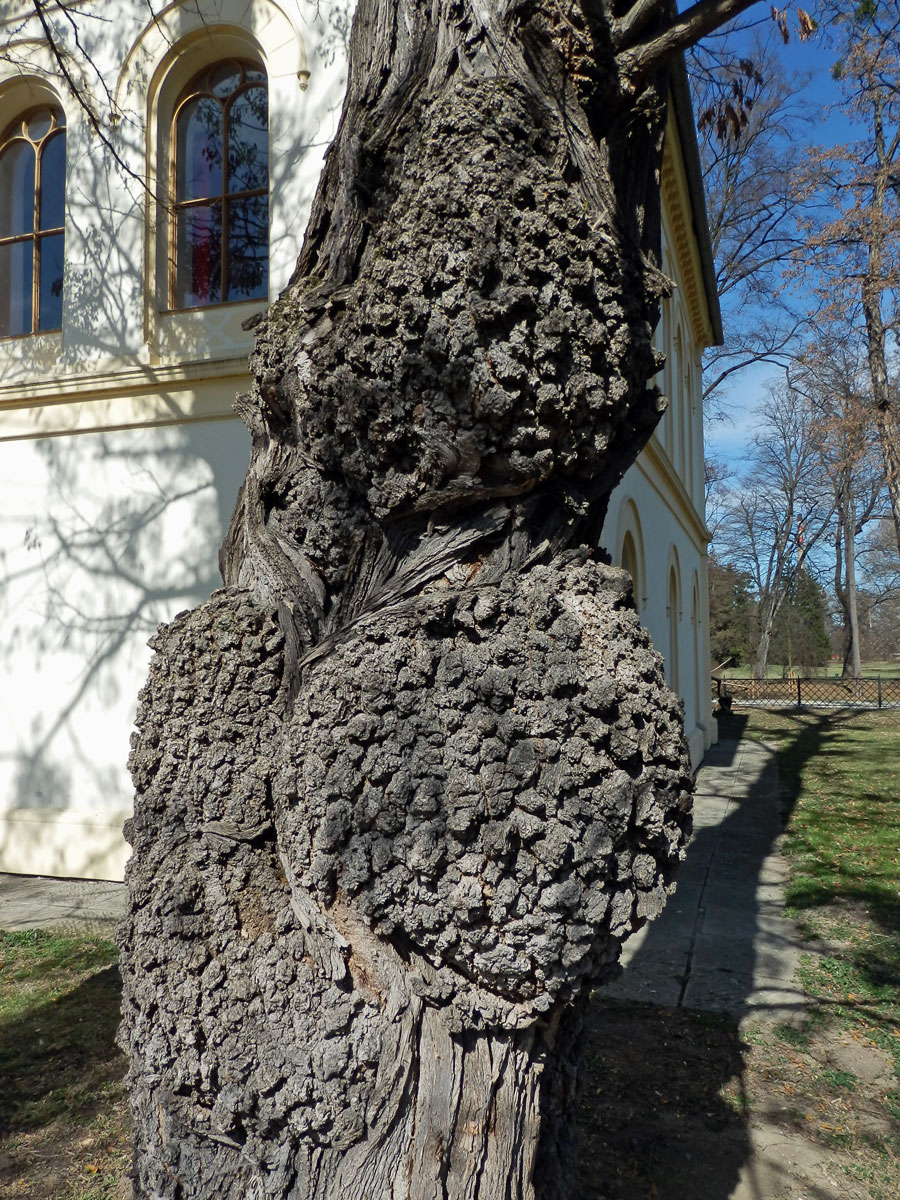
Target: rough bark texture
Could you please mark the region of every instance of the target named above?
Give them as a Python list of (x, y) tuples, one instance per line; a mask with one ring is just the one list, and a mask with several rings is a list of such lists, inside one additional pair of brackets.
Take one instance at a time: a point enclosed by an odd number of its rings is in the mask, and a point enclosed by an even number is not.
[(605, 15), (595, 6), (365, 0), (354, 29), (348, 97), (295, 279), (258, 328), (253, 391), (237, 405), (253, 437), (252, 460), (222, 556), (226, 589), (159, 632), (131, 759), (136, 791), (128, 880), (131, 912), (120, 934), (135, 1135), (135, 1195), (150, 1198), (549, 1198), (566, 1196), (579, 1011), (587, 990), (614, 974), (622, 938), (661, 909), (689, 827), (690, 775), (679, 710), (631, 604), (627, 576), (597, 560), (596, 543), (609, 493), (643, 445), (661, 411), (650, 339), (665, 281), (658, 269), (659, 167), (664, 101), (660, 86), (622, 84)]

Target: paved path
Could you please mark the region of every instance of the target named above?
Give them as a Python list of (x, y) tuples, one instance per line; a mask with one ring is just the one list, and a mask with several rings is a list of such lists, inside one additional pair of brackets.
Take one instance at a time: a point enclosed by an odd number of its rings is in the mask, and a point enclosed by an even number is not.
[(113, 937), (116, 923), (125, 912), (124, 884), (105, 881), (75, 880), (0, 874), (0, 929), (11, 930), (30, 928), (55, 928), (67, 933), (78, 932), (98, 933), (108, 937)]
[(800, 952), (793, 924), (782, 915), (786, 866), (777, 849), (777, 839), (782, 830), (778, 776), (773, 752), (757, 742), (724, 739), (710, 750), (698, 775), (694, 812), (694, 833), (678, 877), (677, 889), (660, 918), (647, 926), (625, 944), (622, 978), (606, 991), (609, 995), (655, 1002), (663, 1005), (723, 1011), (739, 1017), (787, 1019), (802, 1012), (803, 994), (794, 980)]

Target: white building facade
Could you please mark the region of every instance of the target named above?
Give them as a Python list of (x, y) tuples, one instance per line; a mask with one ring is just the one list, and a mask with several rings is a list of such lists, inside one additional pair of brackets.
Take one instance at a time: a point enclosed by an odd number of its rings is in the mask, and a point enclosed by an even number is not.
[[(137, 694), (148, 664), (147, 639), (160, 622), (201, 601), (220, 584), (216, 557), (249, 457), (249, 437), (230, 409), (235, 393), (245, 388), (252, 335), (241, 327), (286, 285), (296, 260), (323, 156), (334, 131), (344, 89), (349, 14), (342, 0), (181, 0), (149, 10), (144, 0), (78, 6), (79, 49), (61, 20), (63, 54), (55, 57), (25, 4), (19, 16), (0, 17), (0, 811), (0, 872), (120, 879), (128, 851), (120, 830), (132, 807), (126, 762)], [(666, 659), (670, 682), (684, 698), (687, 730), (695, 762), (715, 737), (708, 678), (700, 354), (717, 337), (717, 312), (696, 238), (698, 211), (673, 114), (664, 171), (666, 269), (677, 281), (658, 340), (670, 355), (664, 385), (673, 402), (650, 446), (614, 494), (604, 532), (609, 552), (633, 573), (638, 610)]]

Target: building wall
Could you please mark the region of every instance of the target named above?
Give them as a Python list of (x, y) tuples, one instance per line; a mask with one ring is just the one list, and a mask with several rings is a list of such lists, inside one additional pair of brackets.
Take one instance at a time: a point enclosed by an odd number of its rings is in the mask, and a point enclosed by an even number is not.
[[(80, 34), (115, 102), (110, 134), (118, 163), (88, 127), (45, 49), (28, 24), (17, 33), (20, 61), (0, 64), (0, 130), (27, 108), (53, 100), (64, 108), (69, 129), (63, 333), (0, 340), (0, 715), (0, 871), (120, 879), (127, 851), (120, 829), (131, 808), (131, 786), (125, 765), (137, 694), (150, 659), (147, 641), (158, 623), (201, 601), (218, 586), (217, 553), (249, 457), (248, 435), (230, 412), (234, 394), (247, 385), (246, 357), (252, 338), (240, 325), (263, 305), (258, 301), (179, 313), (165, 313), (166, 216), (154, 198), (165, 175), (171, 110), (180, 91), (201, 66), (228, 56), (257, 58), (267, 69), (270, 99), (270, 296), (285, 286), (296, 259), (324, 150), (331, 138), (344, 88), (346, 10), (317, 0), (198, 0), (170, 5), (152, 22), (141, 0), (116, 0), (116, 21), (91, 21), (91, 4), (81, 6)], [(694, 268), (689, 245), (668, 221), (669, 269), (679, 276), (678, 312), (685, 349), (671, 389), (675, 400), (660, 435), (616, 491), (607, 523), (607, 545), (620, 562), (626, 533), (640, 549), (638, 609), (674, 672), (670, 633), (677, 637), (677, 668), (693, 755), (697, 760), (715, 729), (695, 687), (709, 665), (691, 666), (706, 628), (692, 617), (693, 587), (706, 597), (700, 425), (680, 409), (682, 384), (699, 387), (699, 346), (706, 335), (688, 301)], [(684, 204), (675, 165), (669, 165), (670, 203)], [(667, 602), (668, 579), (677, 577), (677, 618)], [(98, 78), (87, 72), (84, 81), (102, 107)], [(20, 29), (15, 16), (5, 21), (5, 33)]]
[(710, 682), (707, 545), (710, 538), (704, 522), (705, 495), (701, 382), (703, 349), (714, 340), (702, 289), (700, 264), (691, 222), (691, 209), (676, 123), (670, 115), (663, 167), (663, 268), (675, 284), (672, 296), (665, 300), (655, 342), (666, 355), (666, 364), (656, 381), (670, 403), (649, 444), (612, 495), (602, 539), (614, 562), (629, 569), (635, 577), (634, 598), (642, 621), (665, 660), (667, 682), (684, 700), (686, 734), (695, 767), (717, 736)]

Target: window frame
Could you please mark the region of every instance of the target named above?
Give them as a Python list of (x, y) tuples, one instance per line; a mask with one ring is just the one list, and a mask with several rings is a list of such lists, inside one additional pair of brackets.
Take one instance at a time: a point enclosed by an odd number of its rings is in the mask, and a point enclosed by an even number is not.
[[(67, 201), (66, 187), (68, 168), (67, 142), (68, 126), (65, 113), (59, 104), (47, 100), (22, 111), (6, 126), (0, 139), (0, 156), (15, 140), (22, 140), (31, 145), (35, 154), (32, 217), (31, 231), (0, 238), (0, 247), (31, 243), (32, 278), (31, 283), (31, 329), (20, 333), (0, 334), (0, 341), (5, 342), (44, 335), (61, 333), (65, 311), (61, 302), (59, 324), (46, 328), (40, 328), (40, 258), (41, 240), (62, 235), (63, 241), (63, 266), (65, 270), (65, 220)], [(61, 135), (66, 143), (63, 158), (63, 179), (62, 183), (63, 225), (40, 229), (42, 174), (42, 161), (45, 149), (50, 142)], [(45, 111), (51, 118), (51, 126), (37, 142), (27, 132), (27, 123)]]
[[(227, 55), (210, 61), (193, 74), (174, 105), (168, 131), (170, 213), (168, 218), (166, 304), (160, 315), (192, 313), (241, 304), (267, 304), (269, 295), (269, 246), (268, 237), (271, 221), (271, 193), (269, 163), (271, 137), (268, 119), (269, 79), (265, 66), (258, 59), (235, 55)], [(185, 306), (176, 304), (178, 267), (178, 219), (180, 213), (194, 207), (208, 206), (217, 202), (222, 204), (221, 295), (226, 294), (229, 277), (229, 228), (227, 219), (230, 202), (250, 199), (265, 196), (267, 209), (266, 232), (266, 291), (262, 296), (220, 300), (210, 303)], [(197, 97), (209, 97), (219, 103), (222, 109), (222, 141), (223, 155), (221, 191), (218, 196), (193, 197), (187, 200), (178, 200), (178, 119), (184, 108)], [(266, 138), (267, 160), (266, 187), (235, 192), (228, 192), (227, 157), (230, 107), (235, 97), (260, 85), (266, 90), (267, 112)], [(241, 83), (223, 100), (203, 85), (218, 68), (233, 63), (241, 69)], [(245, 78), (248, 68), (263, 75), (263, 81)]]

